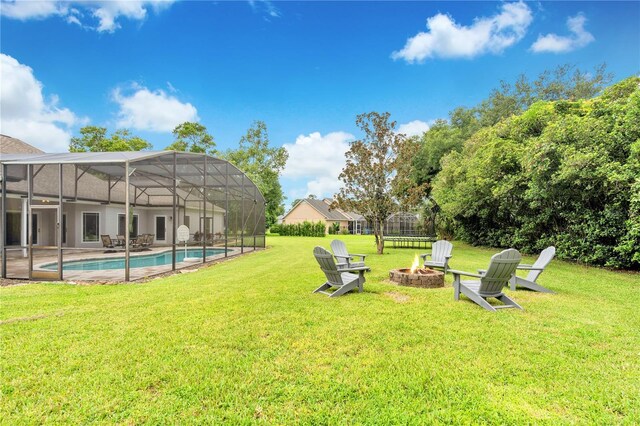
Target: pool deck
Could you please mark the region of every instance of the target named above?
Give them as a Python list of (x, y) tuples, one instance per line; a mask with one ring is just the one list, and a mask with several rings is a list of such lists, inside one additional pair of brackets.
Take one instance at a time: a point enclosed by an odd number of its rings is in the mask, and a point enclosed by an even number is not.
[[(124, 281), (124, 269), (85, 271), (77, 270), (65, 270), (62, 277), (66, 281), (99, 281), (103, 282)], [(13, 256), (7, 256), (7, 278), (15, 278), (28, 279), (28, 258)], [(64, 262), (82, 260), (105, 260), (111, 258), (124, 257), (124, 252), (105, 253), (101, 251), (91, 251), (87, 252), (64, 253)], [(161, 265), (145, 267), (130, 268), (130, 281), (138, 280), (162, 273), (171, 272), (171, 265)], [(57, 261), (57, 254), (42, 254), (34, 251), (34, 270), (49, 271), (40, 267)], [(171, 247), (159, 246), (146, 251), (132, 252), (130, 257), (141, 256), (168, 251)], [(176, 262), (176, 270), (188, 267), (196, 267), (203, 264), (202, 262)], [(225, 253), (208, 256), (205, 264), (214, 261), (218, 261), (225, 258)], [(240, 247), (229, 247), (228, 257), (234, 257), (242, 254)], [(244, 247), (243, 253), (254, 252), (253, 247)], [(206, 247), (218, 249), (225, 247)]]

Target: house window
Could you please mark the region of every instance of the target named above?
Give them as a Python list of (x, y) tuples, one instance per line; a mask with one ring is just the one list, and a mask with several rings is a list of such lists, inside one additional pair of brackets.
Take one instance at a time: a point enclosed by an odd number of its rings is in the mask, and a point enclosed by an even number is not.
[(186, 215), (184, 216), (184, 220), (183, 222), (185, 226), (190, 227), (190, 216)]
[(82, 212), (82, 242), (97, 242), (99, 239), (99, 213), (95, 212)]
[[(124, 214), (118, 214), (118, 235), (125, 235), (126, 231), (126, 218)], [(139, 235), (138, 231), (139, 231), (138, 223), (139, 223), (138, 219), (138, 215), (133, 215), (132, 225), (131, 238)]]

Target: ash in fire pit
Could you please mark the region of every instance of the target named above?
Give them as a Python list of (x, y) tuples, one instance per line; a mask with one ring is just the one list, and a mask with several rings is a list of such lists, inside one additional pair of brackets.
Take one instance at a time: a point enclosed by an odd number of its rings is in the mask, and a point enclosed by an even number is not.
[(417, 255), (411, 268), (395, 269), (390, 271), (389, 276), (391, 281), (395, 282), (401, 285), (408, 286), (426, 288), (439, 288), (444, 287), (444, 273), (430, 269), (426, 269), (418, 268), (419, 264), (419, 259)]

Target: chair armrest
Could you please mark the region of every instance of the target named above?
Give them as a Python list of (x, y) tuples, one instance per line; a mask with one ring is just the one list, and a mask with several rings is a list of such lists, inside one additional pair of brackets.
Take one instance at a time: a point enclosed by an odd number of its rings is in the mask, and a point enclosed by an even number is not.
[(447, 271), (454, 275), (459, 275), (472, 277), (481, 278), (484, 276), (480, 274), (471, 273), (463, 271), (455, 270), (451, 270)]
[(335, 258), (342, 259), (350, 259), (353, 258), (349, 255), (334, 255)]
[(486, 274), (486, 270), (482, 269), (478, 269), (478, 273), (482, 275)]
[(364, 260), (366, 256), (367, 255), (361, 254), (350, 253), (349, 255), (352, 257), (354, 256), (361, 257), (363, 261), (364, 261)]
[(346, 267), (338, 268), (338, 271), (341, 272), (358, 272), (362, 271), (366, 272), (370, 272), (371, 270), (370, 268), (366, 266), (361, 266), (363, 267)]
[(453, 256), (451, 255), (450, 255), (443, 256), (447, 259), (449, 259)]
[(427, 257), (431, 257), (433, 255), (431, 254), (422, 254), (421, 256), (423, 259), (423, 261), (426, 261)]
[(517, 269), (520, 270), (544, 270), (544, 268), (529, 266), (531, 265), (518, 265)]

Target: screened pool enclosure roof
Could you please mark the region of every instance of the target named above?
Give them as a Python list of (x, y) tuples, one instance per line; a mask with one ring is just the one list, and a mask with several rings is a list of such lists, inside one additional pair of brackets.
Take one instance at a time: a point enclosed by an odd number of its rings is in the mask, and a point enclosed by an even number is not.
[[(54, 170), (47, 166), (64, 164), (63, 175), (67, 175), (71, 168), (78, 168), (80, 172), (74, 172), (74, 180), (82, 182), (82, 187), (77, 190), (73, 188), (66, 176), (62, 195), (67, 199), (121, 203), (124, 202), (123, 188), (128, 164), (129, 170), (129, 184), (140, 191), (136, 199), (131, 201), (139, 205), (171, 205), (175, 176), (176, 194), (183, 202), (199, 200), (205, 198), (209, 201), (220, 200), (220, 192), (228, 192), (233, 198), (250, 199), (263, 204), (265, 200), (259, 189), (255, 185), (243, 172), (227, 161), (202, 154), (170, 151), (148, 151), (142, 152), (55, 153), (37, 154), (0, 154), (0, 162), (7, 165), (7, 172), (8, 191), (26, 192), (27, 166), (32, 165), (34, 169), (34, 195), (47, 196), (57, 196), (59, 191), (57, 187), (57, 179), (37, 179), (38, 173), (44, 171), (43, 175), (51, 175)], [(207, 188), (206, 197), (203, 197), (203, 188)], [(22, 181), (22, 185), (11, 185)], [(90, 175), (83, 181), (85, 174)], [(99, 181), (108, 182), (101, 185)]]

